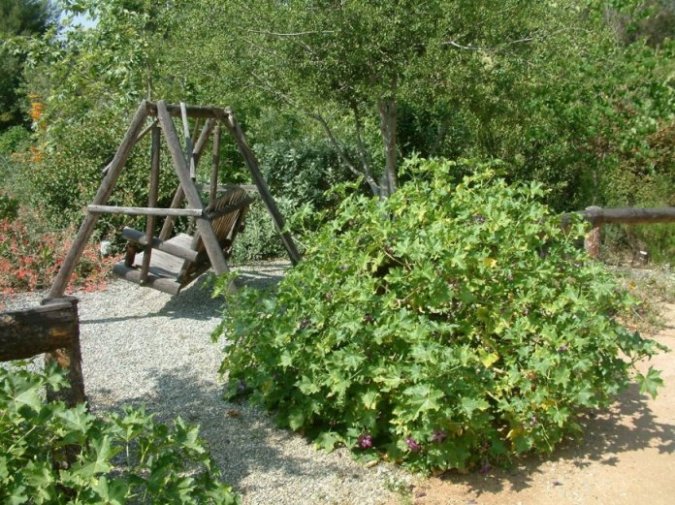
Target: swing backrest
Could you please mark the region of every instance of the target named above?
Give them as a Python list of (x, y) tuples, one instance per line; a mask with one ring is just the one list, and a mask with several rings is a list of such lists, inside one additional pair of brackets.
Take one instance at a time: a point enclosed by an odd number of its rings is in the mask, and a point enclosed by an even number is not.
[[(242, 228), (244, 219), (252, 199), (244, 189), (237, 186), (229, 188), (208, 208), (208, 212), (220, 214), (213, 218), (212, 225), (226, 260), (230, 257), (235, 237)], [(199, 253), (196, 262), (185, 261), (182, 268), (178, 279), (181, 284), (187, 284), (210, 267), (210, 262), (200, 235), (196, 233), (192, 240), (191, 248)]]

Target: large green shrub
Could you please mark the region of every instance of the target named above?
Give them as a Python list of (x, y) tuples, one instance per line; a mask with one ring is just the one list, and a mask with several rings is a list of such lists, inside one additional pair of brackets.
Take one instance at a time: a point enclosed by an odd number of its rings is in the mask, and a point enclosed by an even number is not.
[[(161, 504), (235, 504), (239, 502), (231, 488), (218, 480), (218, 471), (198, 436), (198, 429), (187, 425), (179, 419), (169, 426), (156, 423), (141, 410), (128, 409), (122, 414), (98, 418), (87, 412), (84, 405), (69, 409), (61, 402), (44, 402), (44, 387), (60, 388), (64, 383), (63, 375), (51, 369), (42, 374), (21, 368), (0, 368), (0, 502), (4, 504), (99, 504), (122, 505), (126, 503)], [(60, 469), (54, 466), (73, 445), (81, 446), (82, 450), (72, 466)]]
[[(276, 411), (282, 424), (316, 438), (326, 448), (341, 443), (370, 458), (385, 452), (388, 458), (422, 470), (459, 468), (504, 461), (519, 453), (551, 451), (566, 434), (580, 430), (584, 410), (605, 407), (629, 381), (633, 362), (656, 351), (656, 344), (626, 330), (614, 317), (628, 302), (605, 270), (576, 246), (586, 227), (577, 221), (564, 231), (557, 216), (539, 201), (545, 195), (539, 184), (509, 186), (487, 166), (468, 162), (409, 162), (410, 181), (385, 202), (358, 196), (346, 199), (334, 220), (313, 236), (302, 264), (291, 270), (273, 294), (246, 289), (229, 303), (221, 332), (229, 341), (222, 370), (228, 373), (230, 395), (249, 391), (255, 400)], [(661, 378), (652, 370), (642, 379), (643, 389), (653, 393)], [(479, 173), (452, 184), (453, 172), (468, 169)]]

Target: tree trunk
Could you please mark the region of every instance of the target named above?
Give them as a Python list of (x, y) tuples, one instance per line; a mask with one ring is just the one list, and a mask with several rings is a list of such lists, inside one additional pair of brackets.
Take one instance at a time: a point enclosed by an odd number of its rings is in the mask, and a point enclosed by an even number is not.
[(397, 106), (395, 98), (387, 98), (379, 101), (379, 110), (381, 122), (381, 132), (384, 145), (386, 163), (381, 186), (381, 193), (383, 197), (388, 197), (396, 190), (397, 182)]

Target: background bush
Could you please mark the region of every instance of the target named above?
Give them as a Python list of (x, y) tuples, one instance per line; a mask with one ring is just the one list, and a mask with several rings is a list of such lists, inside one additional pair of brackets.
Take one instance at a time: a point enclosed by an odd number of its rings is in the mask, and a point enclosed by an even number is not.
[[(69, 409), (61, 402), (44, 402), (44, 387), (59, 389), (66, 383), (63, 374), (52, 368), (43, 373), (30, 371), (23, 367), (0, 368), (0, 445), (3, 449), (0, 459), (0, 502), (10, 504), (111, 504), (122, 505), (128, 503), (157, 504), (237, 504), (238, 499), (229, 486), (220, 482), (218, 471), (198, 435), (198, 428), (187, 425), (179, 418), (170, 426), (156, 423), (142, 410), (127, 409), (124, 413), (98, 418), (87, 412), (85, 404)], [(75, 444), (82, 448), (75, 463), (68, 468), (54, 467), (54, 461), (62, 461), (67, 448)]]
[(267, 144), (260, 144), (255, 147), (265, 178), (273, 193), (296, 203), (296, 206), (310, 205), (315, 210), (322, 210), (328, 204), (324, 193), (337, 185), (350, 180), (353, 176), (340, 161), (334, 149), (325, 138), (305, 136), (301, 138), (279, 138)]
[[(266, 207), (260, 198), (256, 198), (250, 207), (246, 216), (244, 231), (238, 235), (234, 245), (233, 258), (234, 262), (243, 263), (267, 259), (287, 257), (287, 253)], [(290, 218), (296, 210), (296, 203), (286, 198), (277, 198), (276, 202), (280, 211), (285, 218)]]
[[(406, 167), (411, 180), (385, 202), (360, 196), (346, 199), (333, 219), (309, 241), (305, 259), (281, 281), (275, 294), (246, 289), (228, 305), (221, 333), (230, 341), (221, 370), (229, 374), (229, 394), (252, 393), (253, 399), (276, 411), (282, 424), (317, 439), (325, 448), (341, 444), (368, 457), (382, 455), (421, 470), (464, 468), (505, 460), (528, 451), (550, 452), (568, 433), (580, 432), (583, 411), (606, 406), (629, 381), (632, 362), (655, 352), (657, 345), (622, 327), (614, 316), (629, 302), (606, 271), (576, 246), (586, 230), (582, 222), (561, 230), (560, 218), (540, 202), (545, 194), (540, 184), (509, 185), (495, 175), (492, 165), (473, 162), (412, 161)], [(652, 370), (642, 378), (643, 390), (653, 393), (661, 378)], [(475, 172), (457, 184), (447, 184), (455, 172)]]

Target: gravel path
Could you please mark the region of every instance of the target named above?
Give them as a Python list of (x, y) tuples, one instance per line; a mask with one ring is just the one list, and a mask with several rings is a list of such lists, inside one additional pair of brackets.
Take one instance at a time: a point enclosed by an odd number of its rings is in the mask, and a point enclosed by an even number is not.
[[(143, 404), (161, 420), (166, 421), (178, 415), (201, 426), (201, 433), (222, 470), (225, 481), (232, 485), (243, 495), (245, 504), (304, 505), (328, 504), (335, 505), (373, 505), (398, 501), (390, 489), (407, 487), (413, 479), (399, 470), (384, 464), (368, 469), (354, 462), (346, 451), (341, 450), (328, 454), (318, 451), (300, 436), (274, 427), (274, 423), (267, 414), (245, 404), (231, 404), (222, 400), (222, 384), (217, 373), (222, 357), (220, 346), (211, 343), (210, 334), (220, 320), (221, 302), (211, 299), (210, 290), (199, 281), (175, 297), (118, 280), (112, 282), (104, 292), (78, 293), (85, 389), (92, 409), (97, 412), (116, 410), (128, 404)], [(266, 265), (239, 269), (243, 280), (254, 285), (275, 281), (283, 275), (285, 264)], [(7, 309), (39, 304), (41, 295), (36, 293), (7, 300)]]

